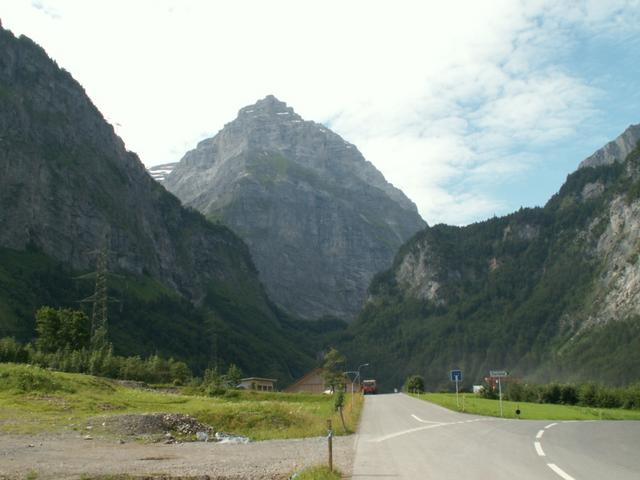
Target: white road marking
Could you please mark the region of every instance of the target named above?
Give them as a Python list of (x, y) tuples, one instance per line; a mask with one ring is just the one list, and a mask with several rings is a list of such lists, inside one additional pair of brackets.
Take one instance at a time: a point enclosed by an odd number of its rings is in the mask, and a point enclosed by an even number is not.
[[(574, 480), (576, 479), (568, 474), (554, 463), (547, 463), (547, 465), (550, 469), (564, 480)], [(559, 424), (556, 422), (545, 426), (543, 430), (539, 430), (536, 436), (536, 439), (540, 439), (544, 434), (546, 429), (547, 430)], [(546, 456), (543, 450), (540, 442), (536, 441), (535, 440), (534, 445), (536, 451), (539, 456)]]
[(422, 423), (435, 424), (444, 424), (443, 422), (439, 422), (431, 421), (424, 420), (420, 418), (414, 414), (410, 415), (416, 420)]
[(394, 438), (419, 431), (440, 427), (445, 426), (455, 425), (465, 423), (483, 421), (489, 421), (492, 419), (487, 419), (481, 418), (475, 419), (459, 422), (436, 422), (424, 420), (414, 414), (411, 414), (412, 417), (419, 422), (428, 424), (428, 425), (405, 430), (386, 435), (369, 441), (378, 443)]
[(420, 427), (415, 428), (402, 431), (380, 437), (370, 441), (378, 443), (394, 438), (411, 433), (424, 430), (445, 426), (450, 424), (442, 423), (440, 424), (436, 424)]
[(559, 467), (556, 465), (552, 463), (548, 463), (547, 466), (552, 469), (555, 473), (565, 480), (574, 480), (576, 479), (565, 472)]

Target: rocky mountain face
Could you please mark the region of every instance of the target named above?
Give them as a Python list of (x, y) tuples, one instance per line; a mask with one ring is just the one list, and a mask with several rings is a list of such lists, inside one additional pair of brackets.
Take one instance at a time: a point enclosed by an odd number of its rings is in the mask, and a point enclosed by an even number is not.
[(631, 125), (618, 137), (614, 140), (610, 142), (580, 163), (579, 168), (592, 167), (604, 165), (608, 165), (615, 162), (621, 162), (635, 149), (640, 139), (640, 125)]
[[(87, 253), (103, 248), (110, 249), (110, 270), (122, 274), (120, 286), (129, 285), (130, 300), (121, 310), (120, 337), (134, 349), (154, 338), (146, 347), (162, 351), (164, 346), (179, 356), (188, 357), (192, 348), (202, 355), (219, 356), (210, 346), (213, 331), (217, 331), (215, 343), (227, 347), (227, 360), (236, 355), (252, 356), (257, 365), (265, 352), (264, 363), (275, 362), (274, 372), (289, 369), (283, 350), (288, 349), (294, 364), (305, 360), (283, 337), (281, 317), (271, 304), (262, 288), (246, 245), (228, 228), (208, 222), (201, 214), (183, 208), (178, 200), (150, 177), (135, 154), (127, 151), (120, 139), (69, 73), (59, 68), (41, 48), (25, 37), (16, 38), (8, 31), (0, 28), (0, 248), (3, 260), (0, 270), (0, 334), (14, 334), (28, 340), (33, 323), (33, 309), (41, 302), (61, 302), (62, 298), (77, 300), (80, 294), (69, 279), (72, 274), (93, 269), (96, 259)], [(69, 269), (66, 275), (47, 276), (45, 271), (59, 268)], [(232, 335), (240, 335), (237, 352), (228, 350)], [(159, 333), (151, 318), (161, 319), (162, 327)], [(134, 341), (128, 335), (134, 332), (141, 336)], [(185, 306), (180, 298), (193, 302)], [(23, 275), (31, 267), (31, 277)], [(193, 305), (203, 306), (196, 312)]]
[(165, 187), (189, 206), (229, 226), (247, 242), (263, 282), (271, 298), (288, 311), (308, 319), (326, 316), (353, 318), (362, 306), (369, 281), (376, 272), (388, 268), (398, 247), (425, 225), (413, 203), (400, 191), (387, 182), (382, 175), (354, 146), (322, 125), (304, 120), (285, 104), (271, 95), (253, 105), (241, 109), (236, 119), (224, 127), (215, 137), (200, 142), (196, 148), (186, 154), (164, 182)]
[(123, 143), (71, 76), (56, 66), (41, 49), (25, 37), (15, 38), (7, 31), (2, 31), (0, 38), (0, 130), (2, 137), (0, 156), (0, 201), (3, 207), (0, 213), (0, 246), (23, 250), (29, 245), (78, 269), (89, 269), (95, 261), (88, 253), (108, 242), (115, 268), (141, 275), (146, 273), (194, 299), (201, 299), (205, 293), (204, 285), (212, 279), (231, 280), (239, 276), (252, 277), (253, 267), (246, 246), (227, 228), (210, 225), (200, 215), (183, 210), (178, 201), (152, 180), (135, 154), (126, 151)]
[[(490, 369), (507, 369), (516, 377), (542, 381), (600, 380), (609, 383), (627, 383), (639, 380), (640, 350), (640, 152), (637, 144), (624, 159), (591, 167), (583, 163), (544, 208), (524, 209), (505, 217), (492, 219), (462, 228), (440, 225), (423, 230), (401, 248), (391, 269), (376, 276), (370, 287), (370, 297), (364, 310), (344, 340), (344, 350), (352, 352), (353, 361), (366, 361), (379, 366), (376, 373), (391, 388), (400, 384), (409, 374), (420, 373), (434, 386), (446, 387), (448, 369), (463, 368), (470, 382), (480, 382)], [(616, 140), (618, 147), (630, 140), (628, 129), (625, 142)], [(611, 143), (599, 152), (612, 151)], [(589, 158), (605, 158), (603, 152)]]

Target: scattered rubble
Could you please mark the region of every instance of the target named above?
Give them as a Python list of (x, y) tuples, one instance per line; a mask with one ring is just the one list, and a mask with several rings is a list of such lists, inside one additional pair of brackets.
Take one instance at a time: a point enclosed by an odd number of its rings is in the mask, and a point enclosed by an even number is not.
[(189, 415), (172, 413), (153, 413), (149, 414), (134, 414), (110, 416), (101, 422), (108, 431), (122, 435), (165, 435), (165, 440), (175, 439), (177, 437), (183, 437), (194, 436), (199, 432), (213, 433), (213, 428), (198, 421)]

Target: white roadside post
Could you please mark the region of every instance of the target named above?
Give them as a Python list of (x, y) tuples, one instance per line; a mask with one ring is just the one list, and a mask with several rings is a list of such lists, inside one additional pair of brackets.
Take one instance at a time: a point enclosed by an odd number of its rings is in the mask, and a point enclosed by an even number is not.
[(500, 376), (498, 379), (499, 394), (500, 412), (500, 416), (503, 417), (503, 409), (502, 398), (501, 383)]

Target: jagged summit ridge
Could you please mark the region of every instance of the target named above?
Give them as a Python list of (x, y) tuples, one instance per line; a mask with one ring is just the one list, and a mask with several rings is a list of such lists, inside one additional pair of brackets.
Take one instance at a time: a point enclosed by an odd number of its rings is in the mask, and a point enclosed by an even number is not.
[(298, 164), (310, 169), (319, 174), (329, 176), (336, 182), (343, 183), (351, 181), (354, 177), (381, 190), (393, 201), (401, 205), (405, 209), (413, 211), (419, 217), (416, 205), (398, 189), (388, 182), (384, 177), (362, 154), (357, 147), (323, 125), (312, 121), (305, 120), (286, 104), (271, 94), (253, 104), (240, 109), (236, 119), (226, 124), (223, 129), (213, 137), (199, 142), (196, 148), (186, 153), (169, 179), (171, 191), (177, 194), (185, 203), (198, 202), (188, 191), (194, 192), (192, 188), (181, 189), (179, 185), (183, 182), (201, 184), (211, 179), (190, 178), (184, 168), (195, 168), (200, 176), (206, 169), (211, 174), (225, 168), (225, 163), (242, 151), (250, 152), (260, 162), (258, 155), (269, 156), (270, 152), (277, 151), (292, 159)]
[(238, 116), (242, 115), (259, 114), (269, 115), (286, 116), (290, 115), (297, 119), (301, 120), (301, 117), (294, 112), (293, 108), (288, 106), (286, 102), (281, 101), (272, 95), (267, 95), (264, 99), (258, 100), (255, 104), (244, 107), (239, 111)]
[(578, 168), (592, 167), (611, 164), (617, 162), (622, 162), (636, 147), (640, 141), (640, 124), (631, 125), (619, 136), (614, 140), (608, 143), (581, 162)]
[(386, 181), (381, 173), (349, 142), (319, 123), (305, 120), (285, 103), (271, 95), (239, 110), (238, 116), (212, 138), (204, 140), (186, 154), (165, 181), (165, 186), (186, 204), (228, 225), (248, 243), (262, 280), (270, 294), (280, 306), (302, 317), (312, 318), (329, 314), (352, 319), (362, 305), (369, 280), (376, 272), (389, 266), (398, 247), (414, 233), (425, 226), (414, 205), (402, 192)]

